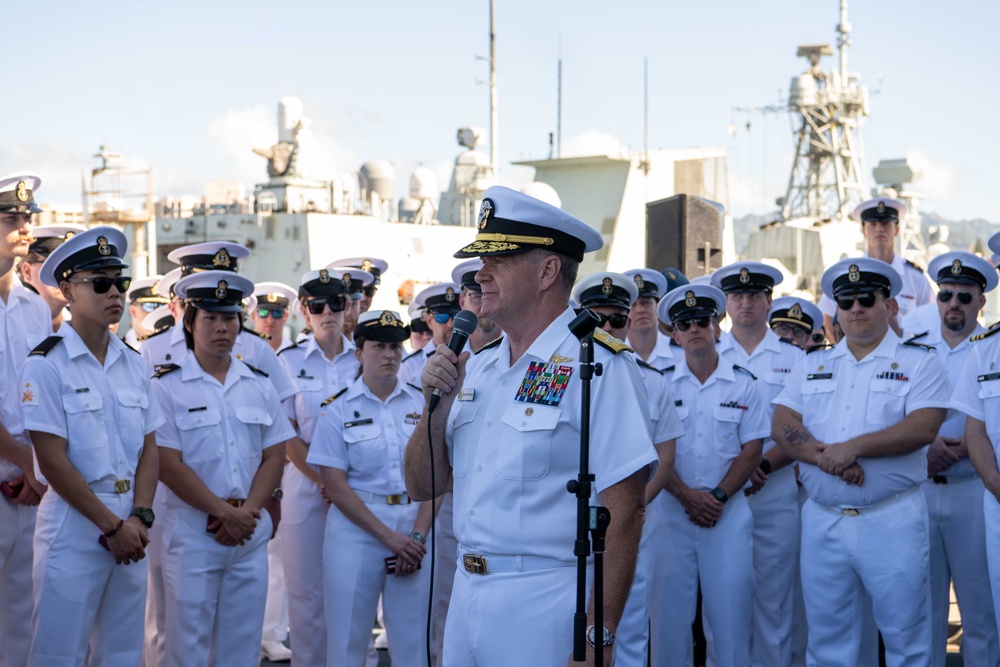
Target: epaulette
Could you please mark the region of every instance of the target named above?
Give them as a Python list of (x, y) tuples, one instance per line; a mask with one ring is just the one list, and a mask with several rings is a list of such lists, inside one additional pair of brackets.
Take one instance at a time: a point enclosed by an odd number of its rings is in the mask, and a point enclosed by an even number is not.
[(779, 337), (779, 341), (788, 344), (798, 347), (793, 341), (786, 337)]
[(921, 348), (927, 351), (934, 351), (935, 349), (933, 346), (921, 343), (915, 342), (913, 338), (907, 340), (902, 343), (905, 346), (912, 347)]
[(749, 370), (741, 366), (734, 364), (733, 367), (734, 370), (741, 371), (749, 375), (752, 379), (757, 380), (758, 378)]
[(665, 368), (660, 372), (663, 373), (671, 373), (675, 371), (676, 370), (676, 366), (675, 365), (671, 365), (671, 366)]
[(157, 330), (152, 333), (145, 336), (139, 338), (138, 341), (144, 342), (152, 338), (160, 335), (165, 332), (170, 330), (173, 327), (167, 326), (169, 327), (164, 327)]
[(62, 336), (49, 336), (32, 350), (29, 354), (29, 356), (39, 355), (41, 356), (45, 356), (62, 340)]
[(405, 357), (403, 357), (400, 363), (402, 363), (410, 359), (415, 357), (424, 350), (422, 348), (413, 352)]
[(300, 343), (294, 342), (289, 345), (280, 349), (277, 353), (278, 356), (287, 351), (291, 349), (298, 348)]
[(408, 382), (407, 381), (406, 385), (418, 391), (419, 392), (423, 392), (422, 388), (418, 386)]
[(242, 362), (254, 372), (261, 375), (267, 379), (269, 377), (268, 373), (252, 365), (245, 361)]
[(602, 329), (596, 328), (593, 336), (595, 341), (616, 354), (623, 351), (634, 352), (632, 348), (622, 341), (609, 334)]
[(641, 359), (637, 358), (636, 360), (638, 365), (643, 368), (650, 370), (661, 375), (662, 375), (664, 371), (657, 369)]
[(258, 337), (264, 340), (271, 340), (272, 337), (268, 334), (262, 333), (249, 328), (244, 328), (243, 331)]
[(347, 387), (344, 388), (321, 403), (321, 407), (326, 407), (344, 393), (348, 391)]
[(141, 354), (141, 352), (129, 344), (123, 339), (121, 339), (124, 345), (130, 350), (137, 354)]
[(503, 336), (501, 336), (489, 343), (488, 343), (475, 352), (474, 354), (478, 354), (482, 352), (496, 347), (500, 345), (503, 339)]
[(929, 330), (919, 334), (917, 334), (908, 339), (907, 342), (911, 341), (915, 341), (915, 340), (923, 337), (929, 334)]
[(970, 340), (974, 342), (982, 340), (987, 338), (991, 336), (1000, 331), (1000, 321), (992, 325), (988, 330), (982, 333), (972, 337)]
[(908, 259), (904, 259), (904, 264), (909, 266), (917, 270), (922, 273), (924, 272), (924, 269), (920, 266)]
[(180, 366), (176, 364), (163, 364), (157, 366), (155, 371), (153, 375), (154, 378), (161, 378), (167, 374), (176, 370), (180, 368)]
[(805, 351), (807, 354), (811, 354), (817, 351), (825, 349), (834, 347), (834, 344), (827, 343), (813, 347)]

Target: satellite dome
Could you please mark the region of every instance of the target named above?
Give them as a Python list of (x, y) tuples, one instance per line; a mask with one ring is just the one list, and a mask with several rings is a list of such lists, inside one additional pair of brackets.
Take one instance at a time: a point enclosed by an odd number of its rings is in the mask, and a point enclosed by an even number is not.
[(520, 189), (521, 193), (535, 198), (561, 209), (561, 199), (555, 189), (547, 183), (535, 181), (527, 184)]
[(369, 193), (377, 193), (382, 200), (391, 200), (395, 192), (396, 175), (394, 166), (388, 160), (371, 160), (363, 164), (359, 173), (359, 181), (362, 190)]
[(422, 166), (416, 168), (411, 176), (409, 192), (410, 197), (419, 200), (427, 199), (434, 200), (438, 198), (439, 192), (436, 175), (432, 169)]

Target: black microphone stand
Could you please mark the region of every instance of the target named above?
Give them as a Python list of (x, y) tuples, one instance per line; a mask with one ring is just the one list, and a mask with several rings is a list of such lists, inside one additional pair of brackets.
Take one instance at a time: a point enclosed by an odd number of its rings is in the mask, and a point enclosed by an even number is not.
[(573, 628), (573, 661), (582, 663), (585, 659), (587, 636), (587, 610), (586, 606), (587, 578), (587, 559), (591, 552), (591, 539), (593, 543), (594, 563), (594, 621), (596, 638), (595, 655), (595, 667), (603, 667), (603, 559), (607, 526), (610, 522), (610, 510), (600, 506), (589, 506), (595, 476), (589, 471), (590, 438), (591, 382), (594, 376), (601, 376), (603, 366), (594, 363), (593, 334), (602, 321), (590, 311), (585, 309), (569, 325), (569, 329), (580, 341), (580, 356), (579, 369), (581, 381), (580, 467), (577, 479), (568, 481), (566, 489), (577, 497), (577, 534), (574, 546), (574, 554), (577, 558), (577, 576), (576, 609)]

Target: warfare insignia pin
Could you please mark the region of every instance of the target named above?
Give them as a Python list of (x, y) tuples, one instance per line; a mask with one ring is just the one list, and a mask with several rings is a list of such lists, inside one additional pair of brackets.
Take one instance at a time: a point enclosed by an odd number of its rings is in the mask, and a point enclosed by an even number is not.
[(952, 264), (951, 271), (952, 275), (961, 275), (963, 266), (960, 259), (955, 259)]
[(321, 284), (326, 284), (330, 282), (330, 277), (329, 273), (327, 269), (321, 269), (319, 272), (319, 280)]
[(450, 303), (455, 301), (456, 297), (455, 293), (453, 288), (447, 287), (445, 294), (445, 300)]
[(742, 284), (746, 284), (750, 282), (750, 277), (749, 270), (745, 267), (740, 269), (739, 278), (739, 282)]
[(857, 265), (852, 264), (849, 268), (848, 279), (851, 282), (858, 282), (860, 279), (860, 273), (859, 269)]
[(215, 254), (212, 261), (213, 266), (217, 267), (230, 268), (231, 264), (231, 257), (225, 248), (220, 248)]
[(611, 278), (603, 278), (601, 292), (607, 296), (611, 295), (613, 291), (613, 282)]
[(99, 254), (103, 256), (107, 256), (111, 254), (111, 250), (107, 237), (102, 236), (97, 239), (98, 249)]
[(691, 307), (695, 307), (697, 304), (697, 300), (694, 292), (689, 290), (685, 294), (685, 305), (690, 308)]
[(217, 289), (215, 291), (215, 295), (218, 299), (223, 300), (227, 297), (228, 293), (228, 282), (224, 280), (220, 280), (217, 285)]
[(23, 202), (27, 202), (29, 197), (27, 192), (26, 183), (23, 181), (19, 181), (16, 187), (16, 196), (19, 201)]
[(488, 221), (492, 215), (494, 210), (494, 205), (491, 199), (486, 198), (482, 201), (478, 217), (478, 229), (483, 230), (487, 225)]

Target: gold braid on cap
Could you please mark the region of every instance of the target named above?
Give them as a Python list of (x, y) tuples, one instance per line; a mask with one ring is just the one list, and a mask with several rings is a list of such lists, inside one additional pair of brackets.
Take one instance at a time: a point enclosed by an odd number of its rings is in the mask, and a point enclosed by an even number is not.
[(481, 233), (476, 235), (475, 240), (479, 241), (507, 243), (521, 243), (539, 245), (552, 245), (556, 242), (552, 238), (546, 237), (519, 235), (511, 235), (499, 233)]

